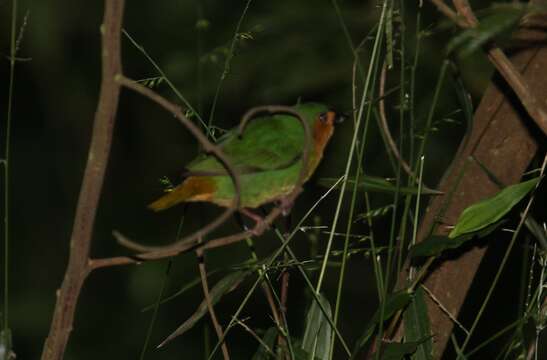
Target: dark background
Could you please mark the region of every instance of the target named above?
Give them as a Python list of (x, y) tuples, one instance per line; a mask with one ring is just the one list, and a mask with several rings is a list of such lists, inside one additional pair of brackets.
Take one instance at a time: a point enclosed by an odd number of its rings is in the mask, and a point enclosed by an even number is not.
[[(102, 17), (102, 2), (52, 1), (20, 1), (19, 24), (26, 15), (26, 24), (18, 55), (26, 60), (16, 64), (11, 156), (10, 319), (18, 359), (37, 359), (49, 327), (57, 290), (66, 266), (72, 221), (87, 154), (100, 77), (100, 43), (99, 28)], [(323, 102), (343, 111), (351, 110), (351, 84), (353, 56), (330, 1), (253, 1), (240, 30), (253, 37), (238, 43), (229, 74), (222, 85), (213, 124), (223, 128), (235, 126), (246, 109), (263, 104), (293, 104), (298, 100)], [(124, 90), (121, 98), (111, 157), (97, 219), (92, 252), (95, 258), (128, 253), (115, 242), (110, 232), (116, 228), (136, 240), (151, 244), (164, 244), (174, 240), (180, 216), (185, 213), (185, 234), (203, 225), (219, 211), (213, 205), (195, 204), (156, 214), (147, 210), (145, 205), (163, 193), (159, 178), (167, 174), (175, 179), (185, 164), (197, 154), (198, 143), (175, 119), (144, 98)], [(246, 2), (240, 1), (195, 1), (127, 2), (124, 27), (144, 48), (203, 117), (207, 119), (234, 30)], [(163, 282), (167, 260), (140, 265), (99, 270), (90, 276), (81, 295), (66, 359), (138, 358), (152, 313), (139, 311), (154, 301)], [(203, 334), (207, 326), (213, 345), (216, 339), (207, 319), (160, 351), (153, 348), (193, 312), (203, 296), (199, 285), (160, 309), (147, 359), (201, 358), (204, 346)], [(352, 345), (378, 304), (370, 260), (357, 255), (350, 260), (340, 323), (343, 332)], [(422, 26), (428, 33), (422, 40), (417, 75), (417, 117), (420, 125), (427, 113), (450, 30), (438, 30), (440, 15), (427, 3), (422, 12)], [(459, 107), (452, 86), (444, 86), (436, 117), (450, 116), (456, 123), (442, 123), (428, 144), (426, 159), (426, 183), (435, 185), (448, 164), (465, 130), (462, 114), (450, 114)], [(350, 120), (338, 127), (317, 173), (297, 202), (293, 215), (296, 220), (322, 195), (324, 189), (315, 184), (319, 177), (337, 177), (343, 173), (353, 129)], [(340, 1), (342, 14), (354, 43), (359, 43), (377, 22), (379, 11), (375, 1)], [(492, 72), (482, 53), (459, 61), (465, 83), (477, 104)], [(0, 0), (0, 51), (3, 57), (0, 69), (0, 109), (6, 109), (9, 72), (9, 32), (11, 1)], [(392, 176), (380, 135), (374, 124), (368, 139), (364, 170), (369, 175)], [(292, 333), (299, 336), (308, 302), (303, 281), (294, 271), (290, 280), (289, 314)], [(135, 79), (158, 76), (153, 67), (129, 41), (123, 37), (123, 62), (125, 75)], [(167, 283), (166, 294), (172, 293), (198, 276), (195, 255), (189, 254), (175, 258)], [(247, 247), (242, 243), (206, 253), (208, 269), (227, 269), (248, 259)], [(271, 323), (263, 294), (257, 291), (243, 313), (251, 327), (266, 329)], [(233, 358), (249, 359), (259, 345), (239, 327), (227, 338)], [(506, 295), (518, 290), (518, 271), (513, 272), (494, 301), (493, 310), (502, 309), (506, 317), (516, 315), (516, 302)], [(221, 322), (225, 325), (248, 290), (248, 282), (216, 306)], [(337, 195), (329, 196), (306, 225), (331, 223)], [(407, 57), (414, 55), (416, 3), (409, 2), (405, 19), (407, 30)], [(264, 258), (278, 245), (278, 240), (269, 234), (256, 241), (257, 253)], [(310, 256), (310, 236), (299, 233), (292, 247), (302, 259)], [(375, 225), (376, 236), (382, 244), (388, 237), (389, 219), (383, 218)], [(328, 298), (335, 300), (337, 271), (333, 268), (324, 287)], [(484, 330), (486, 336), (510, 321), (499, 317)], [(389, 204), (390, 196), (372, 194), (373, 207)], [(172, 100), (177, 100), (164, 82), (155, 89)], [(362, 58), (366, 68), (372, 45), (370, 40), (363, 49)], [(221, 229), (220, 234), (239, 231), (234, 221)], [(396, 114), (397, 98), (387, 100), (388, 111)], [(202, 31), (195, 27), (199, 19), (206, 19), (209, 25)], [(389, 73), (390, 84), (397, 85), (398, 69)], [(320, 250), (328, 235), (317, 233)], [(357, 223), (353, 233), (366, 233), (366, 228)], [(397, 123), (394, 119), (392, 132), (397, 133)], [(520, 268), (516, 258), (510, 266)]]

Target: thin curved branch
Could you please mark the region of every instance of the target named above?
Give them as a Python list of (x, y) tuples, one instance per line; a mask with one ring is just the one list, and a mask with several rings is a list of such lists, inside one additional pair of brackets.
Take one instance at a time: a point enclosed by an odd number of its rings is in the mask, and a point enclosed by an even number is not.
[(235, 191), (235, 195), (231, 205), (225, 211), (209, 224), (190, 235), (166, 246), (151, 246), (143, 245), (125, 238), (121, 242), (123, 245), (135, 251), (144, 252), (169, 251), (178, 249), (182, 246), (197, 244), (197, 240), (205, 236), (222, 224), (239, 208), (241, 192), (239, 176), (228, 159), (219, 147), (210, 142), (197, 126), (186, 118), (179, 107), (170, 102), (153, 91), (127, 78), (122, 75), (118, 75), (115, 80), (120, 84), (152, 100), (174, 115), (192, 134), (201, 144), (205, 152), (213, 154), (222, 164), (232, 179)]
[(442, 0), (430, 0), (437, 8), (439, 12), (440, 12), (455, 23), (462, 28), (467, 28), (470, 26), (469, 25), (465, 19), (460, 16), (449, 6)]
[[(251, 230), (211, 240), (201, 243), (197, 241), (201, 234), (209, 232), (215, 228), (211, 228), (212, 223), (207, 226), (207, 232), (201, 230), (170, 245), (151, 247), (138, 244), (117, 231), (113, 231), (113, 235), (121, 245), (142, 252), (135, 255), (91, 260), (92, 267), (97, 268), (133, 264), (137, 264), (142, 261), (163, 259), (198, 249), (210, 249), (224, 246), (241, 241), (251, 236), (261, 235), (285, 210), (282, 206), (275, 206), (268, 215)], [(307, 164), (311, 147), (311, 131), (305, 119), (295, 110), (289, 106), (274, 105), (256, 107), (248, 111), (243, 117), (238, 130), (240, 134), (244, 131), (246, 125), (257, 114), (266, 112), (271, 114), (282, 113), (293, 115), (300, 121), (304, 129), (306, 138), (303, 156), (303, 165), (294, 189), (284, 200), (288, 203), (292, 203), (302, 190), (302, 185), (305, 180)], [(150, 90), (121, 76), (117, 80), (124, 85), (152, 98), (177, 116), (181, 114), (178, 108)], [(200, 132), (196, 137), (206, 138)], [(234, 209), (228, 209), (231, 215)], [(215, 147), (206, 140), (210, 145)], [(211, 152), (215, 150), (211, 148)]]

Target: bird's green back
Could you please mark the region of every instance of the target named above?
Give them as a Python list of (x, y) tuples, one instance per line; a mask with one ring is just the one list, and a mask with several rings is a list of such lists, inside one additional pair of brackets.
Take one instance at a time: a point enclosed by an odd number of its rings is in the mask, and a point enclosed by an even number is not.
[[(301, 158), (305, 142), (305, 134), (301, 123), (293, 116), (281, 114), (254, 119), (249, 123), (241, 137), (237, 136), (237, 129), (230, 130), (219, 144), (224, 153), (228, 157), (238, 174), (245, 174), (286, 168), (294, 164)], [(226, 175), (226, 170), (214, 156), (208, 155), (201, 155), (187, 166), (190, 173), (213, 175)], [(319, 114), (328, 110), (326, 105), (311, 103), (297, 105), (293, 107), (306, 119), (311, 131), (313, 127), (313, 123), (317, 118)]]

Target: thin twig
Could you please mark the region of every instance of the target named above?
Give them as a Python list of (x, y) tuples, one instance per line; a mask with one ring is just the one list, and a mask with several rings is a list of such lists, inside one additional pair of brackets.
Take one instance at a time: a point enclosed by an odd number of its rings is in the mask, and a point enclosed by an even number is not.
[(91, 269), (88, 262), (95, 217), (99, 201), (111, 147), (113, 131), (118, 104), (120, 86), (114, 79), (116, 75), (122, 72), (120, 48), (120, 33), (123, 15), (124, 0), (105, 1), (105, 11), (101, 28), (102, 40), (102, 75), (101, 86), (87, 162), (84, 174), (76, 211), (70, 243), (69, 261), (61, 287), (57, 293), (57, 299), (49, 333), (44, 345), (42, 356), (42, 360), (58, 360), (62, 359), (72, 330), (75, 311), (80, 292), (85, 280)]
[(451, 7), (446, 4), (445, 4), (443, 0), (430, 0), (437, 8), (440, 12), (450, 19), (455, 23), (462, 28), (467, 28), (470, 26), (469, 25), (466, 20), (457, 14)]
[(242, 321), (236, 318), (234, 318), (235, 323), (236, 323), (245, 329), (251, 336), (257, 340), (261, 347), (265, 349), (267, 353), (271, 355), (269, 356), (275, 357), (275, 355), (271, 348), (248, 326)]
[(469, 332), (457, 319), (441, 302), (433, 293), (429, 288), (422, 284), (421, 287), (428, 295), (430, 298), (454, 323), (468, 336)]
[(225, 211), (209, 224), (190, 235), (175, 242), (167, 246), (146, 246), (127, 239), (122, 244), (131, 249), (142, 252), (166, 251), (177, 249), (182, 245), (191, 244), (196, 244), (198, 240), (208, 234), (222, 224), (239, 208), (241, 191), (239, 177), (229, 160), (222, 152), (219, 147), (210, 142), (197, 126), (186, 118), (180, 108), (159, 95), (150, 89), (138, 83), (127, 78), (120, 74), (116, 77), (116, 81), (120, 84), (146, 97), (155, 102), (174, 115), (192, 134), (200, 143), (206, 153), (212, 153), (221, 163), (225, 168), (233, 182), (235, 193), (234, 198), (230, 206)]
[[(219, 340), (223, 339), (224, 337), (223, 331), (221, 326), (217, 319), (211, 299), (210, 294), (207, 278), (207, 274), (205, 266), (204, 257), (204, 252), (202, 248), (196, 249), (196, 253), (198, 260), (198, 266), (202, 285), (204, 296), (211, 319)], [(229, 360), (230, 358), (227, 346), (226, 341), (222, 341), (221, 348), (223, 354), (224, 360)]]
[[(285, 320), (287, 317), (287, 305), (289, 285), (290, 275), (289, 269), (285, 268), (282, 272), (281, 277), (281, 284), (280, 305), (280, 309), (282, 317)], [(279, 334), (278, 339), (278, 344), (280, 348), (286, 347), (286, 341), (290, 341), (290, 339), (285, 340), (283, 334)], [(288, 324), (284, 320), (283, 326), (286, 330), (288, 328)], [(289, 261), (289, 256), (285, 253), (285, 262)], [(288, 353), (285, 357), (289, 358)]]
[(108, 266), (110, 262), (115, 265), (135, 263), (135, 259), (146, 260), (157, 259), (172, 256), (201, 247), (204, 249), (222, 246), (237, 242), (254, 235), (260, 235), (270, 226), (277, 217), (285, 212), (287, 204), (292, 204), (302, 190), (302, 186), (308, 174), (308, 162), (311, 146), (311, 131), (307, 122), (297, 111), (290, 107), (278, 105), (262, 106), (251, 109), (243, 116), (239, 129), (239, 134), (242, 134), (247, 123), (258, 114), (266, 112), (271, 114), (280, 113), (290, 114), (298, 119), (303, 127), (305, 134), (305, 144), (302, 157), (302, 167), (298, 178), (292, 192), (283, 198), (280, 206), (274, 207), (262, 222), (258, 222), (252, 230), (198, 244), (197, 239), (212, 231), (227, 219), (239, 206), (240, 193), (239, 188), (239, 178), (218, 146), (211, 144), (197, 127), (186, 119), (179, 108), (147, 88), (121, 75), (116, 78), (119, 83), (148, 97), (175, 115), (202, 143), (205, 151), (212, 153), (221, 161), (232, 178), (236, 191), (236, 196), (231, 206), (215, 220), (208, 225), (192, 234), (169, 245), (163, 246), (146, 246), (132, 241), (118, 232), (113, 232), (119, 243), (124, 246), (142, 253), (129, 258), (104, 259), (100, 264), (101, 267)]

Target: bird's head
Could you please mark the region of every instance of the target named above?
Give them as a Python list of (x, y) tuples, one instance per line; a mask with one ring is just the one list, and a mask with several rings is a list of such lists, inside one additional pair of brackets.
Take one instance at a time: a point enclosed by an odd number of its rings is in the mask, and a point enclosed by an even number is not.
[(305, 119), (308, 123), (315, 146), (316, 150), (321, 153), (328, 142), (334, 131), (334, 125), (342, 121), (344, 117), (340, 114), (338, 114), (325, 105), (317, 103), (302, 103), (304, 104), (299, 104), (294, 107)]

